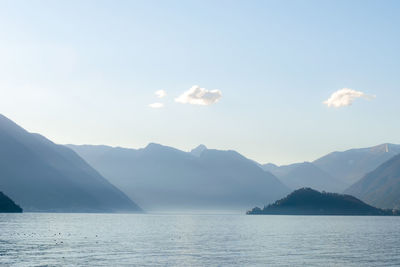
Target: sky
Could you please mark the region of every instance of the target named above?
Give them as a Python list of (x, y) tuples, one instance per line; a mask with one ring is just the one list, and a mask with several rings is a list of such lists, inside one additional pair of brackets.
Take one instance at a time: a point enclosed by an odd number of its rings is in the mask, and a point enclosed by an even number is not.
[(2, 0), (0, 4), (0, 112), (31, 132), (37, 132), (60, 144), (99, 144), (136, 148), (144, 147), (151, 142), (158, 143), (187, 151), (201, 144), (217, 149), (233, 149), (261, 163), (286, 164), (313, 160), (329, 152), (376, 145), (387, 142), (400, 144), (400, 49), (400, 1), (300, 1), (149, 1), (36, 1)]

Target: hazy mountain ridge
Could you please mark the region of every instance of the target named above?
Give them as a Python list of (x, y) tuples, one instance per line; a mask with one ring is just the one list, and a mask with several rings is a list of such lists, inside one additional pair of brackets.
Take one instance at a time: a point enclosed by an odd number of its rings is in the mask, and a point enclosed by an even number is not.
[(324, 190), (332, 192), (342, 192), (369, 172), (375, 169), (381, 164), (396, 155), (400, 153), (400, 145), (390, 144), (387, 143), (366, 148), (360, 148), (352, 149), (340, 152), (336, 151), (328, 154), (312, 162), (297, 163), (279, 166), (271, 163), (261, 165), (263, 169), (269, 171), (279, 178), (283, 183), (294, 189), (302, 187), (311, 187), (320, 190)]
[(108, 179), (137, 201), (139, 205), (151, 210), (170, 209), (197, 209), (201, 208), (222, 209), (244, 209), (252, 203), (264, 203), (269, 200), (274, 200), (282, 196), (289, 191), (275, 176), (262, 170), (257, 164), (234, 151), (224, 151), (209, 149), (201, 145), (199, 151), (185, 152), (169, 147), (152, 143), (142, 149), (100, 148), (93, 146), (80, 146), (68, 145), (84, 158)]
[(318, 190), (323, 190), (333, 192), (341, 192), (345, 186), (341, 181), (333, 177), (327, 173), (317, 167), (311, 163), (303, 163), (295, 168), (285, 175), (284, 174), (281, 178), (284, 183), (291, 186), (291, 188), (296, 189), (304, 187), (312, 187)]
[(203, 151), (208, 149), (207, 148), (205, 145), (202, 144), (198, 146), (190, 151), (191, 154), (196, 156), (200, 156)]
[(386, 143), (372, 147), (364, 148), (352, 149), (341, 152), (333, 152), (314, 161), (314, 164), (334, 177), (340, 180), (349, 186), (359, 180), (366, 174), (372, 171), (380, 165), (400, 153), (400, 145)]
[(341, 192), (346, 188), (346, 184), (335, 178), (330, 175), (316, 166), (312, 163), (309, 162), (297, 163), (289, 165), (278, 166), (273, 164), (265, 164), (261, 166), (265, 170), (269, 170), (273, 174), (280, 179), (280, 181), (289, 187), (294, 190), (305, 187), (311, 187), (320, 190), (328, 191), (333, 192)]
[(370, 172), (357, 182), (348, 188), (345, 192), (353, 195), (373, 205), (384, 208), (400, 208), (400, 154), (381, 164), (378, 168)]
[(30, 133), (0, 114), (0, 188), (27, 211), (85, 212), (104, 212), (123, 211), (127, 212), (140, 211), (139, 207), (124, 194), (104, 178), (73, 151), (65, 146), (55, 144), (41, 135)]
[[(130, 211), (140, 211), (139, 207), (128, 198), (120, 189), (134, 199), (153, 209), (178, 208), (188, 209), (201, 207), (222, 208), (235, 208), (248, 206), (275, 200), (287, 193), (290, 188), (313, 187), (319, 190), (341, 192), (346, 186), (346, 178), (351, 180), (391, 157), (400, 151), (400, 145), (384, 144), (369, 148), (353, 149), (341, 152), (333, 152), (314, 161), (281, 166), (270, 164), (261, 165), (232, 150), (225, 151), (210, 149), (201, 144), (190, 152), (186, 152), (170, 147), (152, 143), (141, 149), (132, 149), (117, 147), (84, 145), (80, 146), (69, 145), (70, 148), (56, 144), (39, 134), (29, 133), (5, 117), (0, 115), (0, 170), (1, 174), (0, 187), (12, 198), (28, 211), (86, 211), (91, 212)], [(398, 199), (397, 167), (391, 166), (385, 169), (379, 168), (347, 190), (369, 203), (382, 207), (398, 207), (400, 203)], [(102, 177), (98, 171), (108, 178)]]

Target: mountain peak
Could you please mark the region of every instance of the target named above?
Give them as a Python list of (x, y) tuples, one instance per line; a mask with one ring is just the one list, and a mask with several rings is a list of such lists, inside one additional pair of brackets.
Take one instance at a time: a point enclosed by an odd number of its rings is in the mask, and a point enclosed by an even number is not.
[(371, 152), (375, 152), (376, 154), (376, 152), (381, 153), (381, 152), (388, 153), (391, 147), (391, 144), (387, 143), (382, 144), (378, 145), (370, 148)]
[(206, 151), (207, 149), (207, 147), (205, 145), (201, 144), (200, 145), (193, 149), (192, 149), (190, 153), (193, 155), (197, 156), (199, 157), (205, 149)]
[(143, 149), (148, 149), (155, 148), (164, 147), (160, 144), (159, 144), (151, 142), (152, 143), (150, 143)]
[(147, 146), (142, 149), (143, 150), (147, 152), (162, 152), (162, 151), (174, 149), (174, 148), (166, 146), (156, 143), (149, 143)]

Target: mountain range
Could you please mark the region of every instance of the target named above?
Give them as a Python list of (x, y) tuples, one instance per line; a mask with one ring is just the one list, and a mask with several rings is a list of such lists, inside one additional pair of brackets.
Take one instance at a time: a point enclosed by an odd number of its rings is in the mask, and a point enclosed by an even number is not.
[(374, 170), (370, 172), (357, 182), (348, 188), (345, 192), (353, 195), (375, 206), (385, 208), (395, 208), (400, 209), (400, 154), (383, 163)]
[(281, 166), (270, 164), (261, 165), (247, 158), (235, 151), (210, 149), (202, 144), (188, 153), (171, 147), (152, 143), (141, 149), (132, 149), (116, 147), (84, 145), (58, 145), (40, 135), (28, 132), (4, 116), (0, 115), (0, 189), (22, 207), (25, 211), (70, 212), (142, 212), (140, 206), (151, 211), (159, 210), (214, 209), (238, 210), (274, 201), (282, 197), (292, 190), (305, 187), (311, 187), (321, 191), (344, 192), (354, 195), (369, 204), (382, 208), (398, 208), (400, 204), (400, 154), (400, 145), (384, 144), (368, 148), (354, 149), (341, 152), (333, 152), (314, 161)]
[[(377, 178), (382, 188), (389, 188), (393, 190), (390, 197), (387, 191), (383, 191), (377, 187), (377, 182), (368, 188), (368, 194), (361, 191), (352, 191), (354, 187), (350, 187), (354, 180), (360, 179), (389, 159), (396, 155), (400, 146), (392, 144), (384, 144), (369, 148), (353, 149), (341, 152), (333, 152), (312, 162), (305, 162), (282, 166), (271, 164), (260, 165), (253, 161), (249, 160), (235, 151), (224, 151), (209, 149), (202, 144), (190, 152), (186, 152), (156, 144), (150, 144), (145, 148), (136, 150), (103, 146), (69, 146), (94, 167), (104, 176), (142, 206), (152, 210), (178, 208), (214, 207), (226, 208), (239, 207), (264, 200), (275, 200), (290, 189), (294, 190), (305, 187), (311, 187), (321, 191), (352, 193), (369, 204), (382, 208), (394, 208), (398, 206), (397, 201), (400, 197), (400, 190), (396, 187), (400, 182), (394, 179), (388, 182)], [(369, 196), (378, 192), (386, 192), (380, 195), (381, 201)], [(265, 175), (261, 174), (258, 166), (265, 170)], [(282, 184), (277, 183), (277, 176)], [(157, 196), (150, 197), (154, 192)], [(263, 188), (260, 193), (259, 188)], [(395, 170), (392, 166), (391, 171)]]
[(278, 166), (271, 164), (266, 164), (262, 166), (263, 169), (269, 171), (281, 180), (281, 182), (289, 187), (294, 190), (300, 188), (307, 187), (311, 187), (315, 189), (320, 190), (334, 192), (341, 192), (347, 186), (342, 181), (334, 177), (328, 173), (319, 168), (315, 164), (308, 162), (299, 163), (283, 166)]
[(4, 116), (0, 114), (0, 189), (20, 205), (25, 211), (68, 212), (140, 212), (141, 210), (132, 200), (103, 177), (72, 150), (64, 146), (55, 144), (41, 135), (28, 132)]
[(263, 169), (272, 173), (280, 179), (281, 181), (292, 189), (297, 189), (303, 187), (311, 187), (320, 190), (324, 190), (332, 192), (342, 192), (359, 180), (365, 175), (370, 172), (389, 159), (400, 153), (400, 145), (390, 144), (382, 144), (377, 146), (366, 148), (352, 149), (341, 152), (332, 152), (312, 162), (297, 163), (283, 166), (277, 166), (272, 163), (261, 165)]
[(372, 171), (382, 164), (400, 153), (400, 145), (386, 143), (372, 147), (364, 148), (352, 149), (341, 152), (333, 152), (314, 161), (313, 163), (318, 167), (349, 186), (361, 179), (366, 174)]
[(234, 151), (227, 151), (207, 149), (203, 144), (189, 152), (181, 151), (171, 147), (152, 143), (141, 149), (116, 148), (103, 146), (82, 146), (68, 145), (112, 183), (118, 187), (145, 209), (150, 211), (159, 210), (209, 209), (244, 210), (251, 206), (275, 200), (289, 192), (289, 188), (285, 186), (272, 174), (263, 170), (254, 162)]

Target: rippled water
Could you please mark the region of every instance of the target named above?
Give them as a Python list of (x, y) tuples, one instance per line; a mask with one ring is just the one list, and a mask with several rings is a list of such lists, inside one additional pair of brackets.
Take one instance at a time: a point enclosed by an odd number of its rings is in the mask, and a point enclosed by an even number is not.
[(234, 215), (151, 215), (105, 214), (58, 214), (26, 213), (24, 214), (0, 214), (0, 265), (30, 266), (37, 265), (62, 266), (116, 266), (120, 265), (177, 266), (294, 266), (298, 265), (337, 266), (400, 266), (400, 217), (352, 217), (330, 216), (256, 216)]

